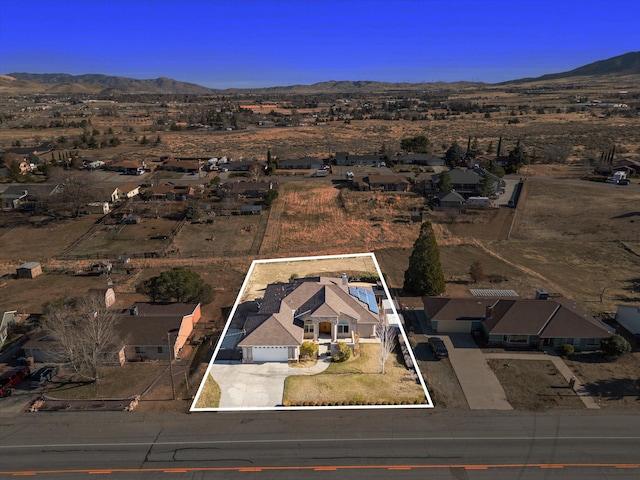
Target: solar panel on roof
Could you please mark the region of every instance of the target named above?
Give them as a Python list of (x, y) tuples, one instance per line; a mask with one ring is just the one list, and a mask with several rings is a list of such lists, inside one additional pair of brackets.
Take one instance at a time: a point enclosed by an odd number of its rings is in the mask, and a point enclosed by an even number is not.
[(361, 302), (366, 304), (371, 312), (375, 313), (379, 313), (378, 307), (375, 298), (375, 296), (371, 290), (365, 288), (359, 287), (348, 287), (349, 294), (357, 298)]

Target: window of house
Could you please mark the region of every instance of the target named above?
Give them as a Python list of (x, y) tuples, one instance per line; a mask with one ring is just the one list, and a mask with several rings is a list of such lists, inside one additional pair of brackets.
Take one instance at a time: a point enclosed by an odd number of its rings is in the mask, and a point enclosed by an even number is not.
[(337, 329), (337, 333), (340, 334), (344, 334), (349, 333), (349, 326), (348, 322), (342, 321), (341, 320), (338, 324)]
[(135, 347), (135, 353), (138, 354), (144, 353), (142, 348), (140, 347)]
[(526, 343), (528, 340), (528, 336), (526, 335), (511, 335), (510, 340), (511, 343)]
[(304, 333), (313, 333), (314, 331), (314, 326), (312, 322), (310, 322), (304, 324)]
[(598, 343), (597, 339), (593, 338), (590, 338), (586, 340), (586, 345), (591, 345), (589, 346), (597, 345)]
[(162, 346), (158, 346), (157, 348), (157, 352), (158, 354), (162, 354), (163, 352), (163, 348)]

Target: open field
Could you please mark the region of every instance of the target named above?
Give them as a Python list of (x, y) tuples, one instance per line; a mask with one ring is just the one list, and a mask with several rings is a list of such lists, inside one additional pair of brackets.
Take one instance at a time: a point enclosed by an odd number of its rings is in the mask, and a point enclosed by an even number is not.
[(340, 404), (373, 404), (426, 403), (423, 388), (413, 380), (405, 366), (399, 363), (396, 355), (391, 355), (387, 361), (385, 375), (380, 374), (379, 344), (361, 344), (359, 357), (343, 363), (332, 362), (324, 373), (308, 376), (291, 376), (286, 378), (283, 399), (283, 405), (305, 405), (321, 403)]
[(328, 181), (316, 182), (311, 187), (308, 182), (298, 183), (289, 183), (282, 186), (278, 200), (273, 204), (265, 237), (260, 252), (263, 255), (272, 253), (301, 255), (353, 253), (371, 251), (382, 246), (389, 247), (411, 246), (419, 230), (419, 224), (411, 224), (407, 219), (411, 211), (416, 208), (421, 209), (425, 201), (413, 194), (394, 192), (358, 192), (343, 188), (337, 188)]
[(567, 383), (550, 360), (499, 360), (491, 359), (487, 362), (498, 378), (506, 394), (509, 403), (516, 409), (531, 410), (535, 411), (556, 408), (569, 408), (578, 409), (583, 408), (583, 404), (572, 389), (568, 387)]
[(257, 247), (261, 241), (269, 214), (265, 213), (261, 215), (239, 215), (214, 217), (212, 224), (202, 223), (197, 224), (187, 223), (173, 241), (173, 245), (178, 249), (181, 257), (231, 257), (243, 255), (253, 250), (257, 253)]
[(53, 220), (48, 217), (25, 217), (17, 218), (12, 214), (1, 213), (0, 218), (0, 265), (9, 271), (13, 270), (23, 262), (32, 261), (43, 262), (62, 253), (65, 249), (92, 227), (94, 223), (99, 217), (94, 215), (59, 221)]
[(72, 255), (80, 255), (95, 256), (99, 258), (114, 258), (119, 255), (128, 255), (159, 251), (164, 247), (172, 228), (176, 225), (176, 221), (163, 218), (146, 218), (135, 224), (119, 224), (101, 225), (98, 230), (68, 253)]

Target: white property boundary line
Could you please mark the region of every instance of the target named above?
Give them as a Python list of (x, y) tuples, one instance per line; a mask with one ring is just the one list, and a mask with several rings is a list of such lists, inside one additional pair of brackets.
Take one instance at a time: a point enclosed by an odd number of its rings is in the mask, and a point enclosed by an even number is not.
[(374, 253), (366, 253), (335, 255), (254, 260), (249, 269), (224, 328), (218, 340), (211, 360), (190, 408), (190, 412), (228, 412), (251, 411), (283, 411), (306, 410), (324, 410), (328, 409), (339, 410), (370, 409), (421, 409), (434, 407), (432, 400), (404, 329), (402, 323), (398, 321), (398, 326), (407, 348), (425, 395), (427, 403), (414, 405), (360, 405), (326, 406), (291, 406), (220, 408), (199, 408), (195, 406), (210, 375), (211, 370), (220, 349), (247, 285), (257, 264), (284, 262), (357, 258), (370, 257), (376, 269), (386, 296), (390, 304), (395, 318), (399, 318), (396, 308), (381, 270)]

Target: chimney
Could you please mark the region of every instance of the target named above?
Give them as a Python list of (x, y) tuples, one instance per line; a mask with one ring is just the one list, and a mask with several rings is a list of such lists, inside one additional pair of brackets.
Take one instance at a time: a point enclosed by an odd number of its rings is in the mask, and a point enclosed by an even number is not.
[(486, 306), (485, 315), (485, 320), (491, 320), (492, 318), (494, 308), (490, 305), (488, 305)]
[(342, 273), (342, 285), (347, 285), (348, 283), (348, 278), (346, 274), (347, 273)]

